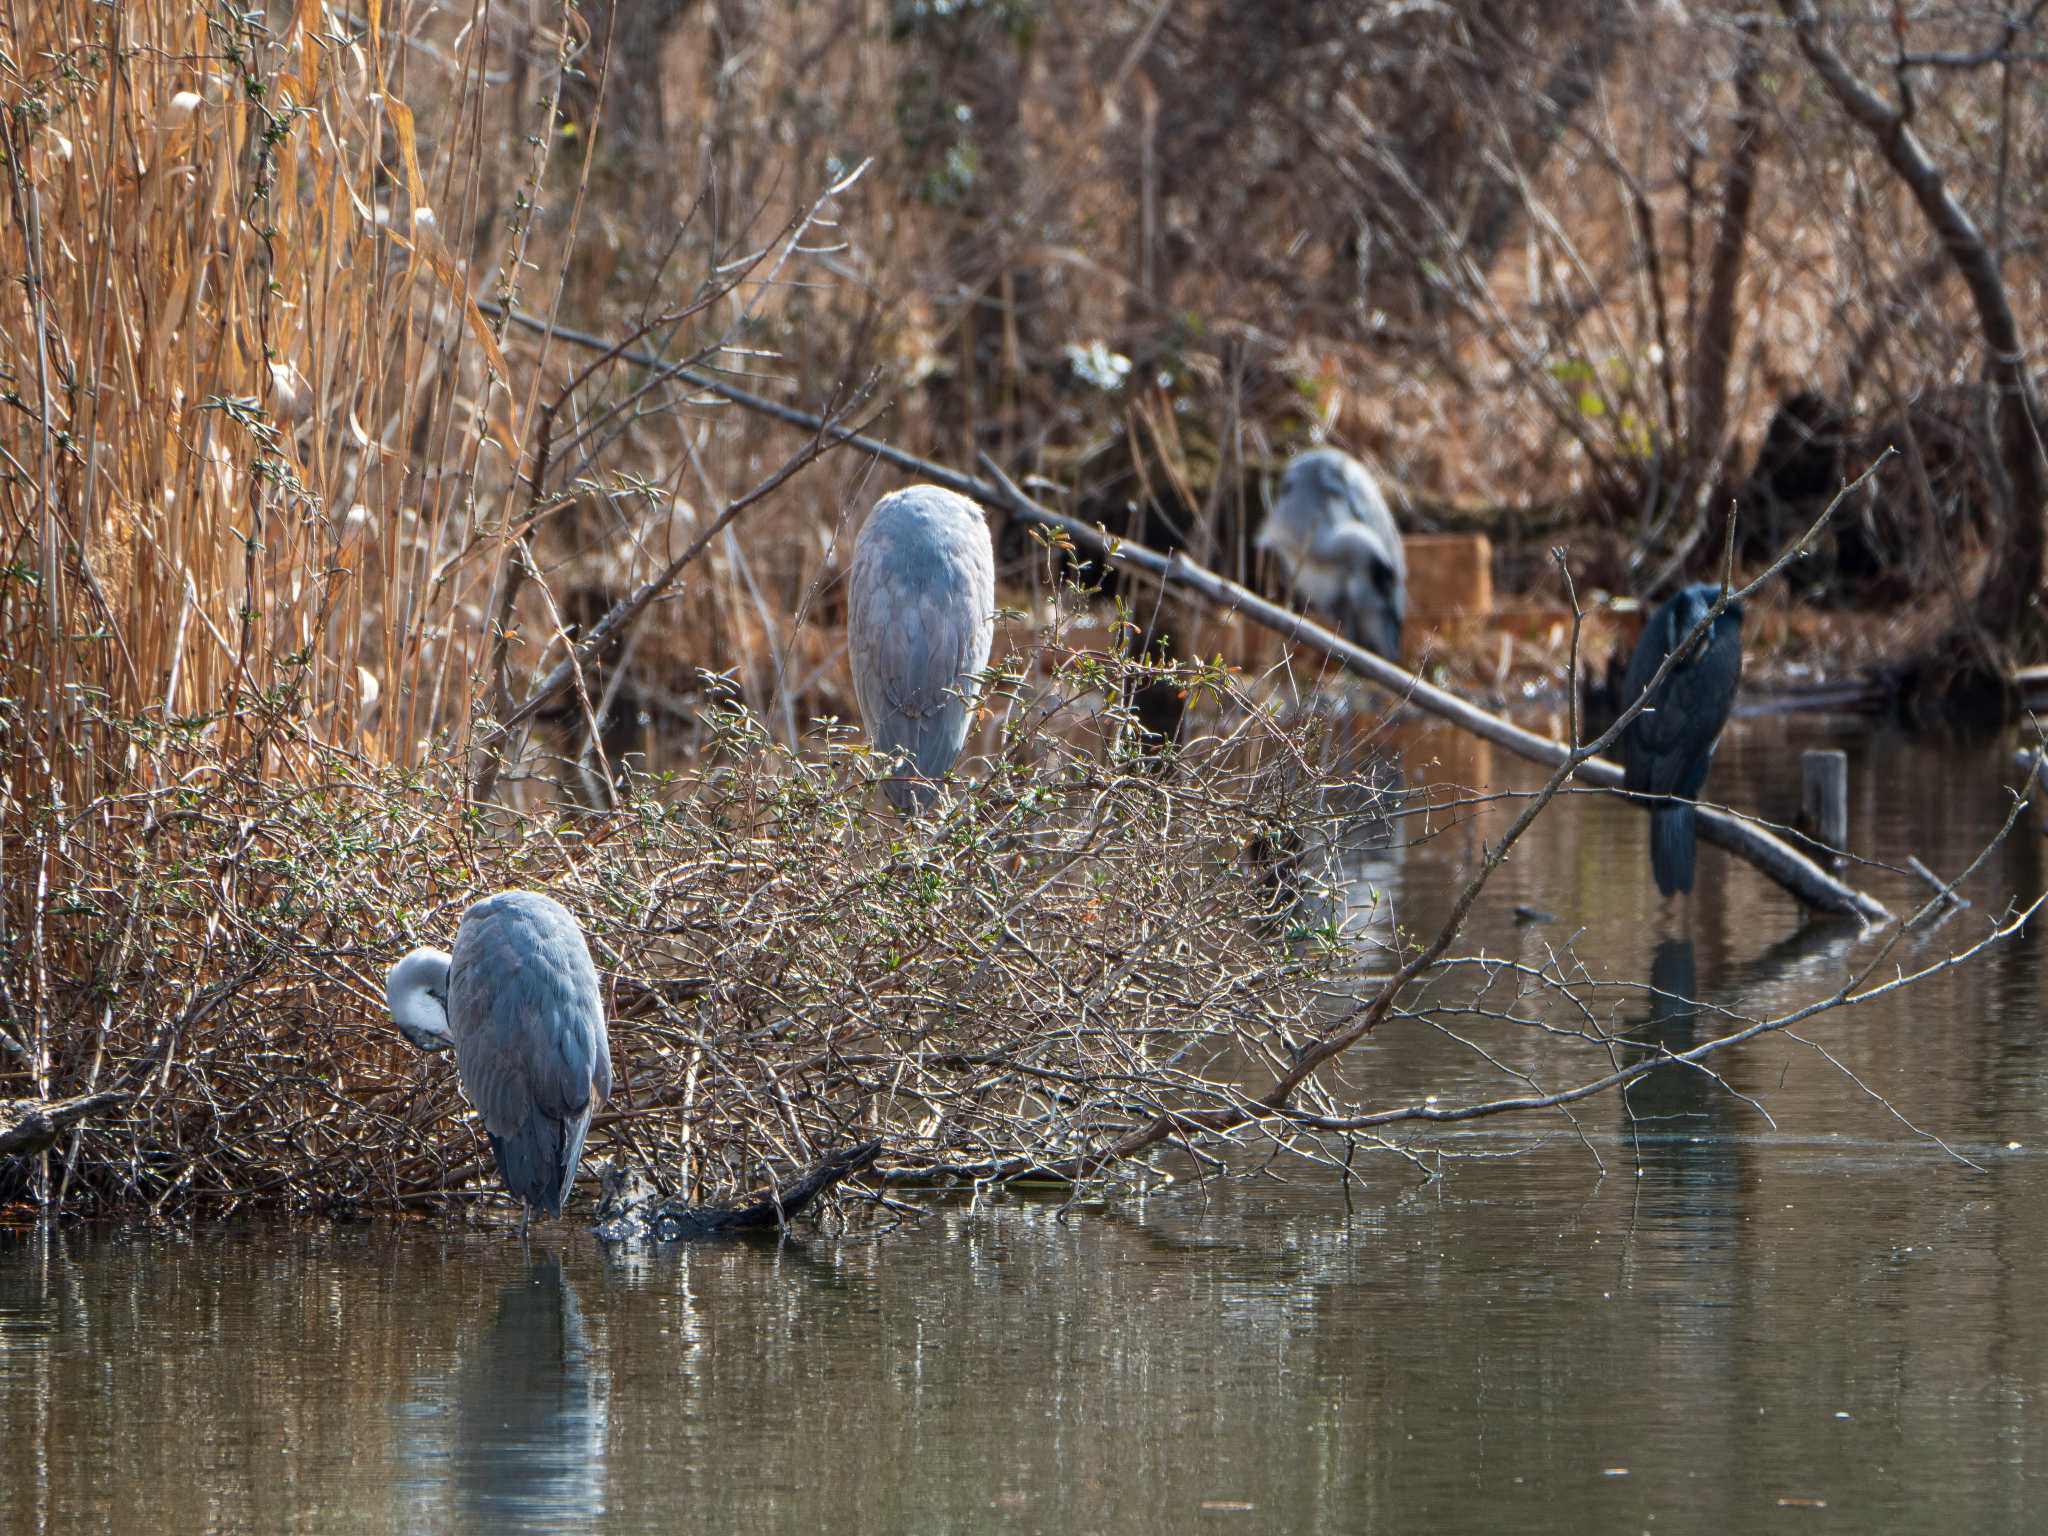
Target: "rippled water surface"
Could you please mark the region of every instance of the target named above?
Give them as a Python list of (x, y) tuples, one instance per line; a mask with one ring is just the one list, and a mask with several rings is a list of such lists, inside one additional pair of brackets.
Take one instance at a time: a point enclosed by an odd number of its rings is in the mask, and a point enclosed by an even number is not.
[[(1664, 1073), (1561, 1117), (1495, 1120), (1419, 1144), (1437, 1182), (1391, 1154), (1361, 1163), (1349, 1196), (1315, 1169), (1067, 1214), (1032, 1200), (934, 1205), (920, 1224), (885, 1237), (624, 1253), (560, 1226), (531, 1242), (455, 1224), (241, 1225), (164, 1235), (86, 1227), (0, 1235), (0, 1525), (11, 1531), (369, 1530), (1278, 1531), (2038, 1531), (2048, 1493), (2048, 1168), (2039, 932), (1958, 973), (1718, 1059), (1719, 1077)], [(1690, 913), (1658, 910), (1638, 812), (1591, 796), (1553, 808), (1502, 873), (1464, 947), (1539, 963), (1568, 939), (1594, 978), (1632, 976), (1746, 1015), (1775, 1014), (1828, 990), (1876, 949), (1841, 932), (1805, 930), (1777, 890), (1708, 849)], [(1790, 816), (1800, 747), (1839, 744), (1851, 752), (1857, 850), (1959, 871), (2004, 819), (2001, 754), (1921, 746), (1842, 722), (1747, 720), (1725, 742), (1709, 792), (1767, 815)], [(1496, 1097), (1511, 1080), (1424, 1024), (1396, 1023), (1354, 1065), (1376, 1100)], [(1368, 872), (1410, 926), (1428, 927), (1497, 818), (1409, 840)], [(1976, 905), (1884, 960), (1908, 970), (1971, 943), (2010, 895), (2042, 888), (2043, 843), (2028, 827), (1990, 856), (1965, 889)], [(1526, 786), (1527, 771), (1447, 734), (1405, 740), (1409, 777)], [(1642, 1037), (1681, 1047), (1725, 1030), (1684, 1008), (1608, 1002)], [(1877, 870), (1859, 878), (1897, 909), (1917, 894), (1912, 877)], [(1545, 908), (1557, 922), (1517, 927), (1516, 902)], [(1983, 1165), (1974, 1172), (1904, 1122)]]

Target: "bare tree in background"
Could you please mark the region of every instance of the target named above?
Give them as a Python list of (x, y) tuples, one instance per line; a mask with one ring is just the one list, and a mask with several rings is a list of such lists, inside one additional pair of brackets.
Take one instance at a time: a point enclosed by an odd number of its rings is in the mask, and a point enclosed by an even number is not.
[(1763, 75), (1765, 57), (1754, 18), (1745, 18), (1739, 29), (1733, 88), (1737, 104), (1729, 128), (1731, 146), (1724, 178), (1720, 212), (1709, 268), (1707, 292), (1693, 349), (1689, 421), (1686, 440), (1696, 491), (1718, 471), (1724, 455), (1730, 373), (1740, 317), (1737, 302), (1765, 133)]
[(1914, 69), (1990, 67), (2006, 57), (2025, 26), (2039, 19), (2043, 4), (2001, 15), (1993, 45), (1974, 53), (1915, 56), (1907, 51), (1904, 10), (1894, 9), (1896, 102), (1887, 99), (1853, 71), (1830, 40), (1828, 26), (1811, 0), (1779, 0), (1801, 52), (1835, 102), (1870, 138), (1909, 191), (1967, 288), (1986, 350), (1984, 369), (1989, 389), (1991, 426), (2003, 482), (1992, 489), (2002, 507), (2003, 547), (1952, 632), (1919, 667), (1921, 685), (1956, 695), (2003, 695), (2008, 687), (2002, 668), (1993, 672), (1983, 659), (1983, 638), (2002, 651), (2037, 617), (2044, 556), (2044, 503), (2048, 503), (2038, 412), (2026, 366), (2027, 348), (2007, 290), (2000, 252), (1954, 193), (1912, 126), (1916, 108), (1912, 79)]

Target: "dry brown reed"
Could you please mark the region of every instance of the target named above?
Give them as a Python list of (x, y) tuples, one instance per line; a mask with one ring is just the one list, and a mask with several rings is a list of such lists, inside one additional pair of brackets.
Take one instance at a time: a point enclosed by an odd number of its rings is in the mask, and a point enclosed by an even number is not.
[[(123, 809), (201, 791), (233, 808), (260, 783), (296, 790), (460, 756), (474, 724), (516, 697), (562, 639), (562, 607), (533, 573), (535, 530), (574, 551), (578, 507), (597, 499), (638, 509), (621, 568), (648, 561), (735, 464), (696, 451), (697, 485), (623, 485), (598, 463), (603, 423), (563, 397), (564, 369), (543, 343), (508, 348), (476, 297), (512, 305), (561, 291), (553, 273), (534, 281), (536, 209), (561, 190), (571, 203), (561, 234), (572, 249), (589, 168), (550, 171), (569, 124), (561, 93), (590, 41), (572, 4), (537, 29), (373, 6), (357, 18), (311, 3), (253, 11), (181, 0), (109, 7), (67, 0), (7, 7), (0, 40), (0, 267), (11, 274), (0, 341), (0, 875), (5, 901), (7, 1077), (37, 1095), (62, 1076), (64, 989), (92, 967), (60, 947), (49, 906), (58, 885), (130, 878), (163, 846)], [(655, 311), (664, 344), (716, 361), (773, 285), (800, 267), (802, 224), (719, 254), (679, 302)], [(572, 472), (544, 474), (550, 444)]]

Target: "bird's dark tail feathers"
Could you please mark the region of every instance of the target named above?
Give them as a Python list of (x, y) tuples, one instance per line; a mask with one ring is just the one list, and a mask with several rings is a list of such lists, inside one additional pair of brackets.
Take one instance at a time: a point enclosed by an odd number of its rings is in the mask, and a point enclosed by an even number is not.
[(1693, 890), (1696, 856), (1695, 806), (1688, 802), (1658, 804), (1651, 812), (1651, 861), (1657, 885), (1665, 897), (1681, 892), (1689, 893)]
[(564, 1205), (573, 1174), (572, 1149), (579, 1154), (588, 1117), (578, 1124), (535, 1112), (520, 1131), (508, 1137), (488, 1133), (507, 1191), (543, 1215), (557, 1215)]

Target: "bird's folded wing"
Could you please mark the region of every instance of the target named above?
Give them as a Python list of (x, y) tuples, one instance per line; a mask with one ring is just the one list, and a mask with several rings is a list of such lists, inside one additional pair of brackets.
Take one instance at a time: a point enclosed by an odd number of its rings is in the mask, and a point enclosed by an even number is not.
[(536, 1111), (560, 1120), (583, 1113), (590, 1105), (600, 1065), (609, 1088), (610, 1064), (602, 1029), (602, 1001), (585, 957), (545, 945), (535, 950), (528, 930), (525, 945), (480, 946), (475, 956), (458, 951), (451, 981), (450, 1013), (460, 1075), (465, 1090), (489, 1129), (502, 1137), (516, 1133)]
[(906, 751), (921, 764), (929, 751), (954, 751), (968, 707), (965, 697), (975, 675), (986, 665), (993, 635), (993, 595), (972, 573), (958, 572), (959, 582), (934, 591), (886, 572), (856, 592), (856, 612), (851, 615), (854, 643), (866, 652), (855, 657), (855, 669), (890, 714), (902, 718), (891, 741), (871, 716), (871, 726), (883, 746)]
[(1391, 546), (1379, 531), (1362, 522), (1345, 519), (1327, 523), (1319, 528), (1309, 547), (1312, 558), (1331, 564), (1360, 568), (1369, 560), (1399, 569), (1400, 559), (1398, 541)]

